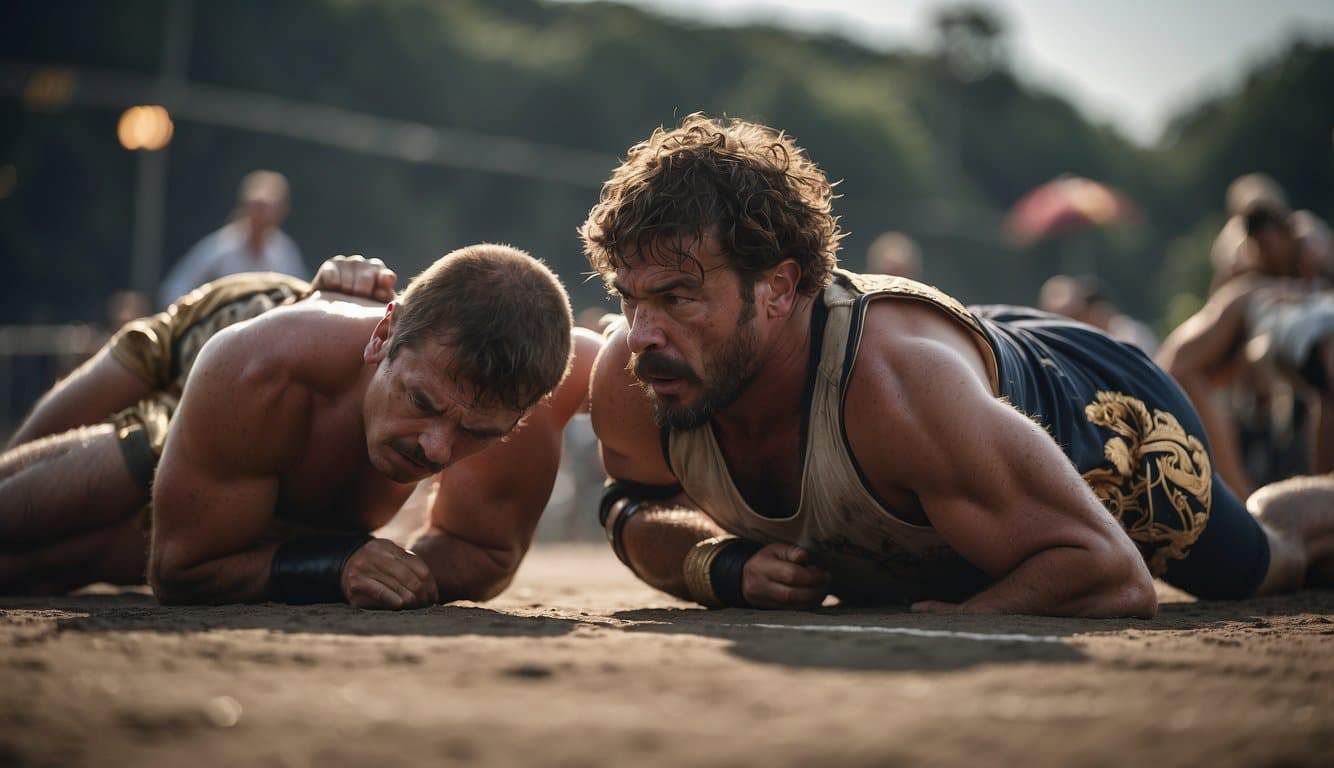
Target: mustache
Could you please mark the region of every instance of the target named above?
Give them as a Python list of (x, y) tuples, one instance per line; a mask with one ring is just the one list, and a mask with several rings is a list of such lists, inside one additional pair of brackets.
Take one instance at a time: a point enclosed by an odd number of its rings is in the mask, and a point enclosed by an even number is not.
[(693, 370), (683, 362), (673, 359), (662, 353), (649, 352), (631, 356), (630, 367), (634, 375), (642, 381), (648, 378), (661, 378), (682, 379), (694, 382), (699, 379)]

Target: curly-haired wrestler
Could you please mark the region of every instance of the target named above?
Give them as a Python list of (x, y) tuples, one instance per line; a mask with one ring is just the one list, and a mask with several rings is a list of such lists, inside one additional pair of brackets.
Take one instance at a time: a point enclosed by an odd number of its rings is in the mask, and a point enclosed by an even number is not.
[(581, 230), (589, 260), (621, 302), (626, 320), (612, 330), (593, 373), (592, 416), (612, 482), (600, 510), (616, 554), (649, 585), (704, 604), (781, 608), (818, 607), (829, 593), (852, 603), (912, 603), (917, 610), (1097, 616), (1153, 616), (1157, 606), (1151, 575), (1205, 598), (1241, 598), (1301, 587), (1328, 569), (1334, 537), (1334, 480), (1297, 479), (1256, 492), (1246, 508), (1216, 476), (1200, 421), (1180, 388), (1142, 353), (1082, 324), (1017, 307), (966, 307), (932, 287), (902, 278), (858, 275), (838, 269), (835, 254), (841, 237), (826, 176), (789, 137), (758, 124), (694, 115), (630, 148)]

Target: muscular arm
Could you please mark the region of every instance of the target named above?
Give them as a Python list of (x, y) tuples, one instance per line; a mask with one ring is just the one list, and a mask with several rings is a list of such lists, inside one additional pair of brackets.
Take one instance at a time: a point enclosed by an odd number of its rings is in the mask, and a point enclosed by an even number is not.
[(1234, 281), (1217, 292), (1202, 309), (1170, 334), (1160, 350), (1156, 360), (1182, 386), (1200, 417), (1209, 440), (1214, 467), (1233, 490), (1244, 499), (1256, 486), (1245, 469), (1238, 441), (1237, 428), (1217, 401), (1220, 380), (1244, 335), (1247, 300), (1254, 286), (1244, 281)]
[(549, 499), (559, 465), (564, 427), (575, 413), (586, 409), (590, 371), (602, 339), (591, 332), (575, 331), (572, 370), (550, 398), (537, 406), (511, 437), (459, 463), (443, 473), (436, 488), (428, 526), (416, 535), (410, 547), (428, 563), (435, 577), (442, 602), (460, 599), (485, 600), (496, 596), (509, 585), (530, 544), (537, 522)]
[(848, 392), (845, 412), (872, 416), (846, 420), (849, 440), (873, 485), (884, 495), (915, 493), (934, 528), (959, 554), (997, 580), (958, 608), (966, 612), (1043, 614), (1075, 616), (1152, 616), (1157, 606), (1152, 581), (1138, 551), (1120, 527), (1103, 508), (1049, 434), (992, 393), (977, 351), (961, 330), (925, 309), (907, 318), (892, 316), (903, 308), (873, 307), (862, 349)]
[[(612, 479), (657, 486), (680, 485), (662, 456), (658, 429), (652, 420), (650, 404), (626, 367), (629, 356), (624, 327), (612, 335), (598, 357), (592, 376), (591, 419), (599, 443), (605, 469)], [(631, 569), (644, 582), (659, 590), (686, 600), (690, 599), (684, 580), (682, 566), (687, 553), (698, 542), (724, 532), (696, 507), (683, 492), (670, 499), (649, 503), (627, 522), (622, 532), (623, 547)]]
[(299, 454), (309, 412), (309, 390), (292, 384), (265, 356), (253, 354), (252, 345), (232, 328), (211, 339), (196, 362), (172, 424), (154, 485), (154, 517), (148, 578), (158, 599), (165, 604), (251, 602), (266, 599), (270, 565), (278, 543), (262, 541), (274, 514), (282, 457)]

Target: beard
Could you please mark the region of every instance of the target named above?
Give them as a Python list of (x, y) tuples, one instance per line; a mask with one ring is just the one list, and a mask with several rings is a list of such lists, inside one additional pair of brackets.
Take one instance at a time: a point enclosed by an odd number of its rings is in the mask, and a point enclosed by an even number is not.
[[(632, 356), (630, 363), (634, 374), (650, 400), (656, 425), (677, 430), (696, 429), (708, 423), (712, 415), (736, 401), (753, 380), (757, 366), (756, 362), (758, 345), (754, 331), (746, 324), (739, 324), (736, 332), (715, 352), (706, 356), (700, 375), (684, 363), (653, 352)], [(694, 401), (659, 397), (645, 379), (651, 376), (683, 379), (704, 390)]]

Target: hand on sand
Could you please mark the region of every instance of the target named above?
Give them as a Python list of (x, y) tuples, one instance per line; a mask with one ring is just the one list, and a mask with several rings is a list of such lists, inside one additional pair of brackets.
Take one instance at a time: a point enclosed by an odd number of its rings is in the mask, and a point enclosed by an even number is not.
[(393, 610), (426, 607), (439, 602), (439, 596), (434, 576), (424, 561), (414, 553), (403, 549), (384, 539), (374, 539), (357, 550), (348, 560), (343, 569), (341, 581), (344, 594), (352, 605), (360, 608)]
[(830, 577), (826, 571), (812, 564), (810, 553), (800, 547), (784, 544), (770, 544), (762, 549), (747, 561), (742, 574), (742, 594), (752, 607), (778, 609), (807, 609), (819, 607), (828, 593)]
[(321, 264), (312, 283), (312, 289), (340, 293), (356, 297), (388, 302), (394, 299), (394, 291), (397, 275), (378, 258), (365, 259), (360, 255), (345, 256), (338, 255)]

